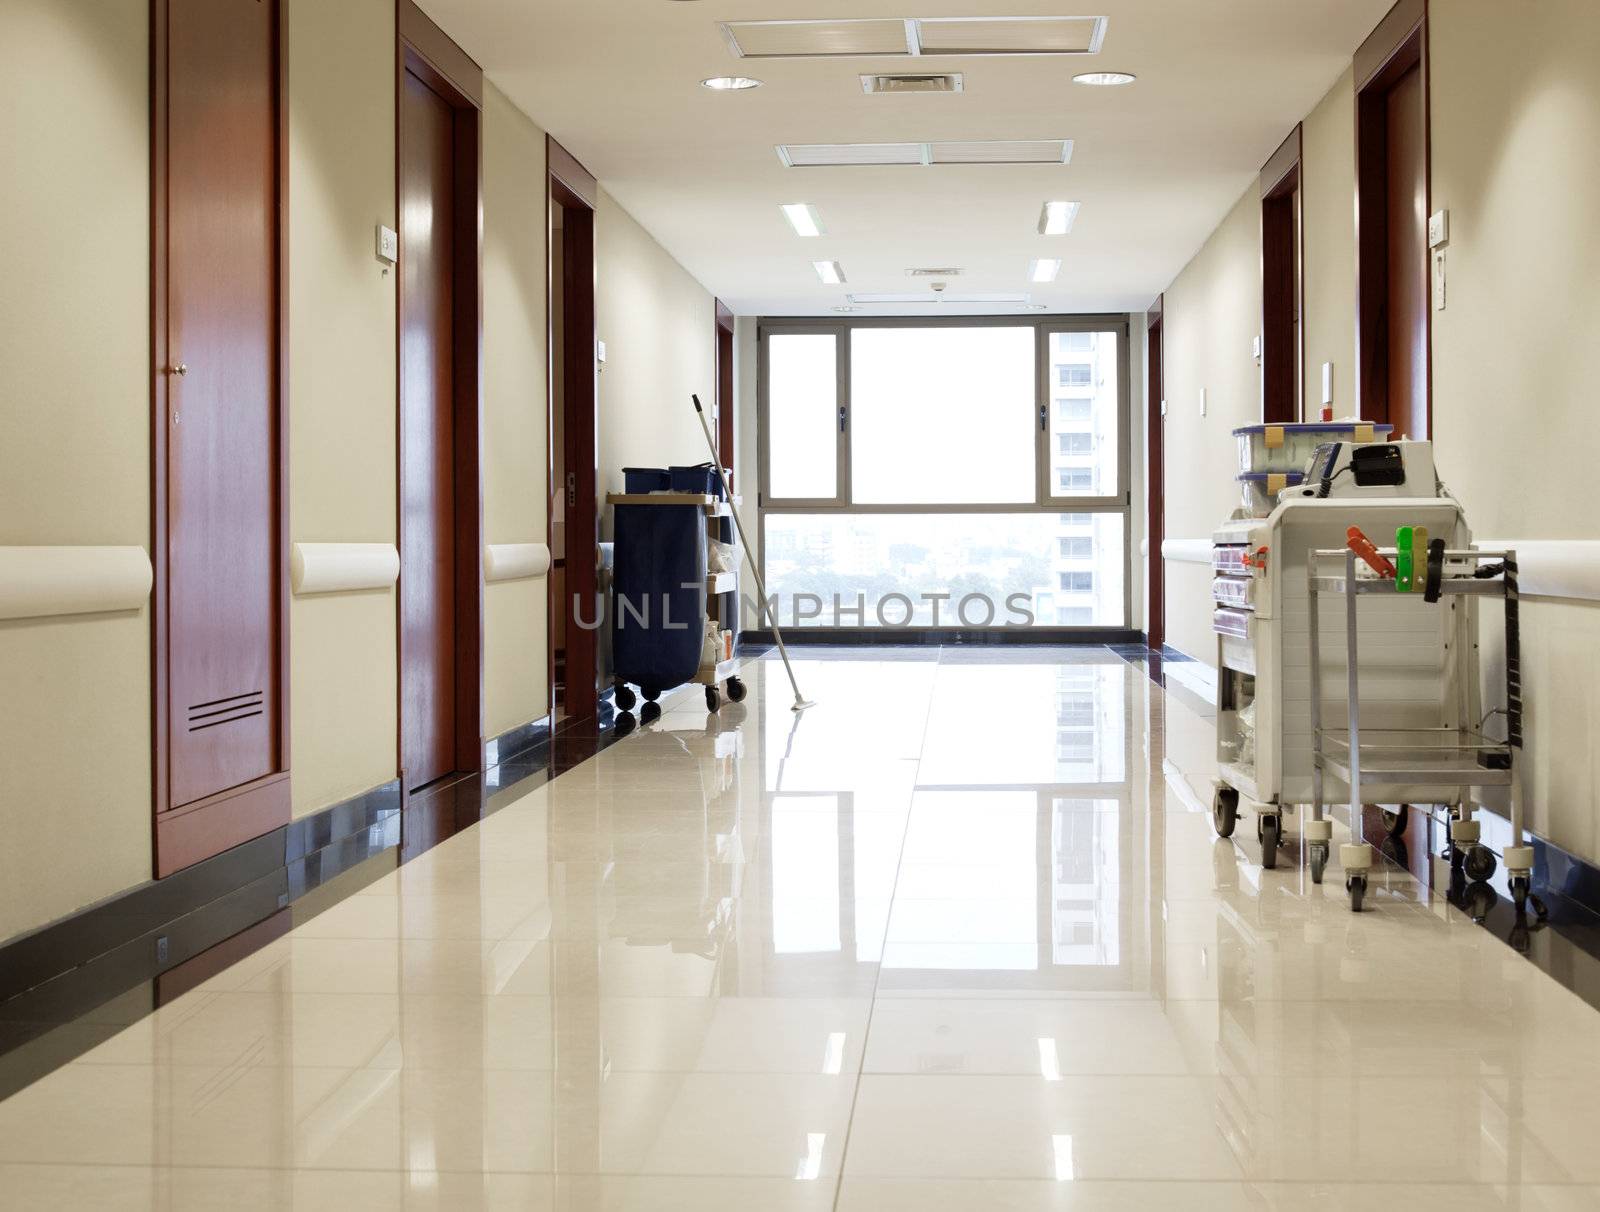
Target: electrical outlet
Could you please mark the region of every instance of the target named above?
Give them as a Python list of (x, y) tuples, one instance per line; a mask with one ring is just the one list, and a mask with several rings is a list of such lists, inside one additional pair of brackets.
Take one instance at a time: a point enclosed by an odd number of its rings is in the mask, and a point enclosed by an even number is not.
[(1432, 267), (1433, 304), (1436, 311), (1443, 311), (1446, 307), (1446, 252), (1442, 249), (1438, 249), (1433, 252)]

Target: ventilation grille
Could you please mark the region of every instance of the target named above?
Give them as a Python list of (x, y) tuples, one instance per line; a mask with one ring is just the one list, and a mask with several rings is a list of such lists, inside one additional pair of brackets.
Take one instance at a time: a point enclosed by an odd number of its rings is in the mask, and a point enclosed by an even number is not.
[(920, 143), (782, 145), (776, 149), (781, 161), (788, 167), (854, 167), (899, 165), (1064, 164), (1070, 162), (1073, 147), (1072, 140), (999, 140)]
[(908, 268), (906, 272), (909, 277), (926, 277), (939, 278), (959, 276), (964, 272), (961, 268), (953, 267), (925, 267), (921, 268)]
[(189, 706), (187, 713), (188, 731), (194, 732), (260, 715), (264, 712), (264, 695), (260, 690)]
[(889, 94), (959, 93), (963, 91), (963, 76), (959, 73), (943, 74), (885, 74), (860, 76), (863, 91), (868, 94)]
[(1105, 37), (1106, 17), (943, 18), (744, 21), (721, 23), (721, 28), (736, 56), (747, 58), (849, 57), (854, 56), (897, 57), (971, 55), (1085, 55), (1098, 53)]

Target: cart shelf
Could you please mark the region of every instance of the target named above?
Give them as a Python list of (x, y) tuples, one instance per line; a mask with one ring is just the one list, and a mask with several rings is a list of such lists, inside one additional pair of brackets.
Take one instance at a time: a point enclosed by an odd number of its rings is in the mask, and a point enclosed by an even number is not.
[[(1365, 786), (1433, 783), (1481, 786), (1510, 786), (1513, 780), (1510, 747), (1465, 729), (1434, 728), (1430, 729), (1361, 729), (1359, 748), (1361, 785)], [(1317, 758), (1321, 766), (1347, 783), (1350, 778), (1350, 744), (1348, 730), (1322, 730)]]
[(707, 593), (714, 596), (719, 594), (737, 591), (738, 585), (738, 573), (729, 571), (710, 573), (707, 578)]

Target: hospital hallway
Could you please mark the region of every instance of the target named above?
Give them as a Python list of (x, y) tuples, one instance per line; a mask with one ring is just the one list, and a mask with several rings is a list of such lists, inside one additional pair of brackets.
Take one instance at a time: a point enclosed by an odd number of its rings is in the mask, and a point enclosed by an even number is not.
[(558, 765), (503, 763), (482, 776), (482, 817), (433, 844), (395, 848), (291, 907), (292, 927), (112, 1032), (92, 1010), (75, 1026), (102, 1041), (0, 1102), (0, 1203), (16, 1208), (797, 1209), (1514, 1209), (1567, 1212), (1600, 1204), (1600, 1015), (1544, 968), (1581, 984), (1554, 928), (1535, 933), (1528, 959), (1507, 944), (1503, 903), (1484, 928), (1390, 861), (1376, 870), (1364, 913), (1351, 914), (1337, 869), (1315, 887), (1294, 851), (1265, 872), (1248, 828), (1218, 840), (1208, 812), (1215, 748), (1209, 703), (1179, 662), (1137, 646), (806, 647), (794, 667), (812, 708), (798, 713), (775, 651), (745, 661), (750, 698), (710, 716), (697, 687), (668, 698), (659, 720)]

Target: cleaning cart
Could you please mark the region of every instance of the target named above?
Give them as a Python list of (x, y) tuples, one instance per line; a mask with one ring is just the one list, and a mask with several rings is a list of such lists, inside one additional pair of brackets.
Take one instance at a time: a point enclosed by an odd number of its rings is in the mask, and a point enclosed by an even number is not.
[[(1503, 783), (1503, 772), (1456, 761), (1448, 779), (1426, 765), (1398, 781), (1376, 779), (1377, 765), (1362, 774), (1359, 760), (1339, 762), (1333, 752), (1338, 740), (1320, 721), (1352, 718), (1356, 754), (1367, 738), (1416, 734), (1463, 739), (1480, 728), (1475, 596), (1453, 593), (1428, 603), (1424, 592), (1366, 591), (1354, 642), (1347, 621), (1315, 612), (1312, 592), (1327, 592), (1321, 552), (1348, 550), (1350, 529), (1379, 538), (1421, 529), (1451, 552), (1471, 551), (1471, 536), (1461, 507), (1437, 482), (1429, 442), (1386, 442), (1387, 427), (1348, 422), (1305, 426), (1250, 426), (1236, 432), (1241, 448), (1242, 507), (1213, 536), (1213, 589), (1218, 677), (1217, 732), (1219, 778), (1212, 805), (1216, 831), (1229, 837), (1244, 804), (1254, 807), (1263, 867), (1274, 867), (1287, 822), (1300, 806), (1311, 808), (1303, 828), (1313, 880), (1320, 882), (1332, 848), (1331, 824), (1321, 809), (1330, 798), (1352, 801), (1351, 844), (1340, 851), (1353, 906), (1359, 908), (1372, 858), (1361, 838), (1361, 799), (1392, 804), (1383, 819), (1392, 834), (1404, 831), (1410, 804), (1441, 804), (1449, 815), (1452, 858), (1481, 879), (1494, 863), (1471, 818), (1474, 788)], [(1532, 865), (1519, 831), (1505, 857), (1510, 874), (1522, 880)], [(1486, 762), (1502, 760), (1476, 748)]]
[(704, 685), (708, 710), (720, 709), (723, 687), (730, 701), (743, 700), (747, 689), (737, 674), (736, 648), (739, 619), (739, 581), (737, 548), (732, 540), (731, 509), (714, 466), (624, 469), (626, 491), (606, 496), (613, 511), (614, 565), (610, 621), (617, 707), (630, 712), (637, 700), (629, 683), (637, 685), (646, 703), (640, 715), (647, 723), (660, 715), (659, 698), (664, 692), (688, 682)]

